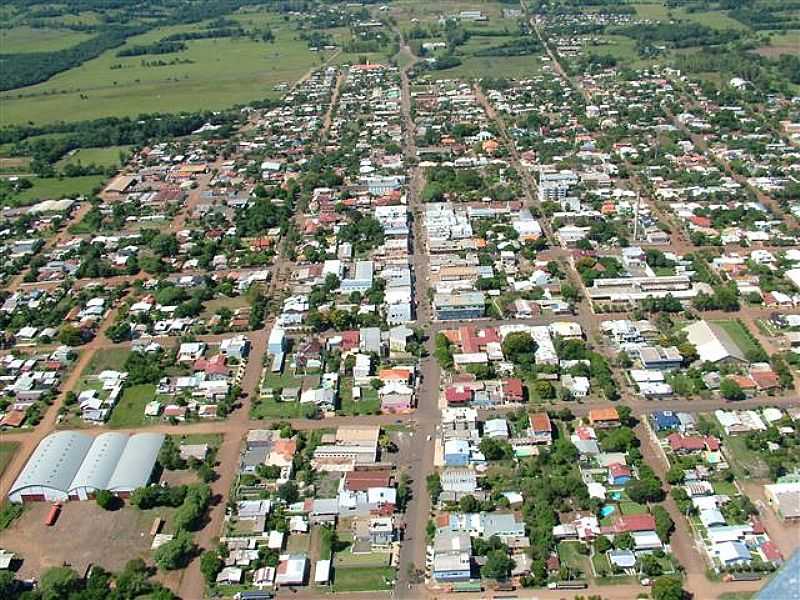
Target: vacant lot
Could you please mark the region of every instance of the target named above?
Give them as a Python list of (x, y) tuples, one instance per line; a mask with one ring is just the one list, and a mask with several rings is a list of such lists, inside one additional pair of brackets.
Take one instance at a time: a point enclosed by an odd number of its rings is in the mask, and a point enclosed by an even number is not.
[(765, 479), (768, 475), (769, 471), (767, 466), (761, 458), (760, 454), (748, 448), (744, 436), (730, 436), (725, 438), (724, 443), (724, 453), (737, 479)]
[(0, 442), (0, 476), (2, 474), (18, 449), (19, 443), (15, 442)]
[[(248, 37), (193, 40), (188, 42), (186, 51), (167, 55), (127, 57), (115, 56), (119, 49), (112, 49), (78, 67), (59, 74), (43, 83), (7, 92), (0, 97), (3, 106), (0, 125), (23, 123), (31, 120), (38, 123), (60, 120), (78, 120), (109, 116), (121, 116), (155, 112), (172, 112), (219, 109), (275, 95), (272, 89), (277, 83), (295, 81), (310, 69), (324, 60), (324, 56), (310, 52), (304, 42), (297, 40), (290, 25), (274, 15), (268, 20), (275, 37), (275, 43), (256, 41)], [(162, 28), (128, 39), (126, 46), (153, 43), (170, 34), (198, 29), (199, 25)], [(153, 66), (160, 59), (165, 65)]]
[(56, 164), (56, 168), (62, 168), (69, 164), (78, 165), (76, 164), (89, 165), (94, 164), (100, 166), (116, 166), (120, 165), (120, 156), (126, 154), (131, 146), (112, 146), (101, 148), (84, 148), (76, 150), (60, 160)]
[(145, 405), (154, 399), (155, 395), (155, 386), (150, 384), (130, 386), (124, 390), (122, 398), (113, 409), (109, 423), (110, 426), (116, 428), (127, 428), (138, 427), (144, 425), (147, 419), (144, 414)]
[(744, 326), (740, 322), (732, 320), (713, 321), (714, 323), (722, 328), (730, 336), (733, 341), (746, 356), (749, 352), (756, 352), (762, 350), (760, 346), (752, 340)]
[(18, 574), (19, 579), (37, 576), (46, 568), (69, 563), (79, 572), (83, 572), (89, 564), (96, 564), (111, 570), (120, 570), (128, 560), (139, 557), (149, 558), (151, 539), (149, 531), (156, 516), (168, 517), (175, 509), (142, 511), (131, 507), (109, 512), (100, 508), (92, 501), (66, 503), (54, 527), (44, 526), (44, 520), (50, 508), (50, 503), (31, 503), (23, 515), (8, 529), (0, 533), (0, 546), (24, 557), (24, 562)]
[(334, 592), (382, 591), (391, 589), (395, 577), (393, 569), (386, 567), (344, 568), (334, 567), (333, 572), (333, 583), (332, 588)]
[[(28, 179), (33, 183), (31, 188), (22, 191), (11, 198), (10, 204), (17, 205), (29, 205), (41, 200), (58, 199), (83, 195), (90, 195), (95, 187), (99, 187), (106, 178), (102, 176), (82, 176), (70, 178), (46, 178), (32, 177)], [(4, 103), (1, 98), (0, 103)]]
[(97, 374), (105, 370), (122, 370), (128, 355), (131, 352), (126, 348), (106, 348), (101, 352), (95, 352), (89, 364), (83, 374), (85, 376)]

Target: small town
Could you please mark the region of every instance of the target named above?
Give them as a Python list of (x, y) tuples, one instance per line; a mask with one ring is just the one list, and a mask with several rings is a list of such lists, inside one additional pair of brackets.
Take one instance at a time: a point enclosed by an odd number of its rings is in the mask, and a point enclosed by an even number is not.
[[(68, 5), (11, 1), (0, 34), (0, 88), (0, 171), (0, 600), (376, 599), (799, 600), (800, 546), (800, 11), (792, 2), (553, 0), (354, 3), (177, 2), (109, 5), (87, 0)], [(165, 74), (163, 108), (148, 105), (123, 117), (115, 85), (129, 86), (127, 69)], [(271, 83), (240, 102), (222, 82), (252, 60), (250, 45), (273, 53)], [(185, 106), (168, 94), (195, 61), (220, 82), (191, 92)], [(98, 61), (117, 79), (103, 87), (74, 74)], [(73, 107), (76, 90), (84, 103), (109, 101), (108, 112)], [(63, 112), (40, 118), (55, 94), (63, 94)], [(18, 120), (27, 93), (31, 118)]]

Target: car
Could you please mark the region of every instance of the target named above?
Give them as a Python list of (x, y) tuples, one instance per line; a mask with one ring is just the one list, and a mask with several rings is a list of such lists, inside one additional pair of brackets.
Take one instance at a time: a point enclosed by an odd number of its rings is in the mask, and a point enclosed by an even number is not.
[(427, 437), (427, 441), (431, 441), (432, 439), (432, 435), (428, 435)]

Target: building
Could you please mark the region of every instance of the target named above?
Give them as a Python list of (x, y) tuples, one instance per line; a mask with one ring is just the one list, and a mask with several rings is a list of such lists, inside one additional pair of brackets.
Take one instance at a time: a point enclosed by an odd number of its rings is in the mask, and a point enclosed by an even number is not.
[(305, 584), (308, 568), (308, 560), (305, 554), (285, 554), (280, 556), (275, 579), (275, 583), (279, 585), (301, 585)]
[(461, 533), (445, 531), (435, 535), (433, 547), (433, 561), (432, 572), (434, 580), (439, 583), (451, 582), (468, 581), (471, 576), (471, 537), (466, 533)]
[(800, 482), (784, 483), (769, 484), (764, 486), (765, 496), (768, 502), (773, 508), (780, 518), (786, 521), (796, 521), (800, 520)]
[(700, 361), (718, 364), (740, 364), (748, 362), (743, 352), (723, 328), (717, 324), (705, 321), (699, 321), (688, 326), (683, 329), (687, 334), (687, 341), (696, 347)]
[(593, 409), (589, 410), (589, 420), (591, 425), (597, 428), (607, 428), (619, 426), (620, 424), (619, 416), (616, 408), (612, 406), (609, 407)]
[(684, 359), (677, 348), (673, 346), (664, 348), (660, 346), (643, 346), (639, 348), (639, 358), (644, 368), (648, 369), (665, 371), (680, 368)]
[(143, 433), (131, 435), (113, 432), (101, 434), (95, 438), (75, 431), (53, 433), (41, 441), (9, 491), (9, 500), (13, 502), (82, 500), (90, 498), (101, 488), (125, 497), (135, 489), (149, 484), (165, 435), (155, 433)]
[(485, 308), (485, 295), (481, 292), (460, 292), (462, 293), (434, 294), (434, 308), (437, 320), (465, 320), (483, 317)]

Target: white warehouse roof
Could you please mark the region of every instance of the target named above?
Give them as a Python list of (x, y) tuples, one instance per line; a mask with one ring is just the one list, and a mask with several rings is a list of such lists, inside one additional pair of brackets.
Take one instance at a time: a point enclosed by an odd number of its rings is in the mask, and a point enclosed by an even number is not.
[(107, 489), (107, 485), (128, 442), (129, 437), (126, 433), (108, 432), (97, 436), (86, 454), (78, 471), (70, 484), (68, 492), (76, 495), (81, 488), (86, 494), (92, 494), (98, 490)]
[(20, 503), (23, 495), (49, 493), (65, 498), (67, 490), (91, 445), (93, 440), (91, 436), (74, 431), (64, 431), (49, 435), (40, 442), (9, 491), (9, 498)]
[(160, 449), (165, 438), (165, 434), (155, 433), (140, 433), (130, 437), (118, 461), (115, 469), (107, 485), (108, 491), (119, 492), (131, 491), (148, 483)]

